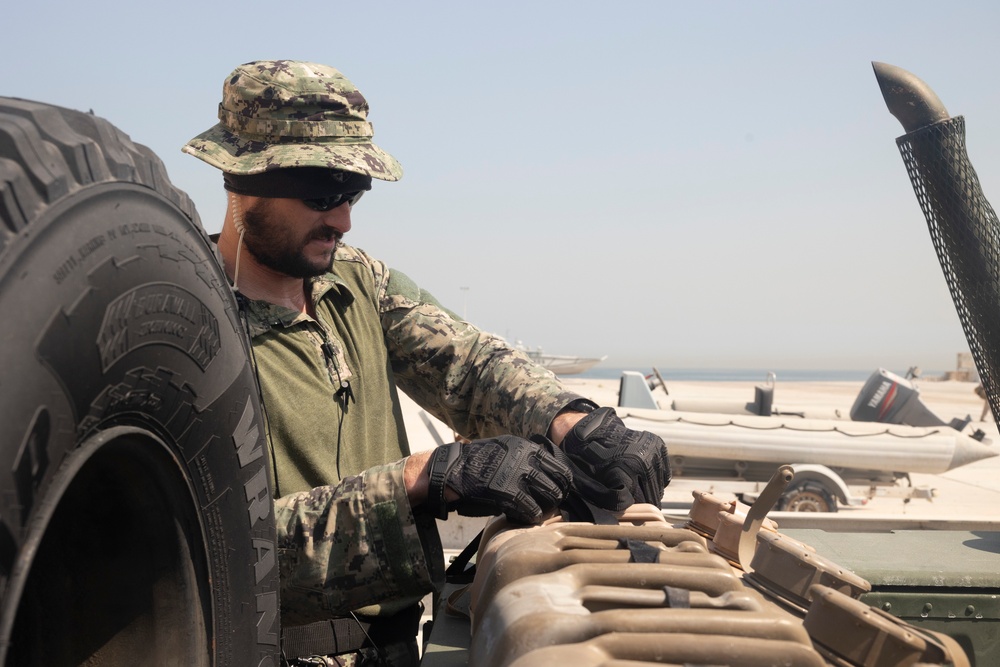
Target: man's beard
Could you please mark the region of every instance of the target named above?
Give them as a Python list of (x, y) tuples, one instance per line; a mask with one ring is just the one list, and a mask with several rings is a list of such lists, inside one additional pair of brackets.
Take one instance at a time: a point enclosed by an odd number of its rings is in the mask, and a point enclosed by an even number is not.
[(243, 242), (248, 252), (261, 264), (270, 269), (291, 277), (304, 279), (319, 276), (329, 272), (332, 266), (333, 251), (328, 261), (309, 261), (303, 251), (305, 244), (314, 239), (329, 240), (336, 239), (339, 245), (342, 235), (331, 227), (323, 226), (301, 241), (291, 238), (283, 231), (266, 199), (260, 199), (242, 213), (246, 231), (244, 235)]

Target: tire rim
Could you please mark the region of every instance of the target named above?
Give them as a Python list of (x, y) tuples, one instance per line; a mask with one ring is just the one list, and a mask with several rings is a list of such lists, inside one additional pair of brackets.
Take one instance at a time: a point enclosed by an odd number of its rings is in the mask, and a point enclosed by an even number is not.
[[(140, 428), (115, 426), (89, 438), (64, 461), (32, 520), (22, 554), (30, 554), (12, 574), (4, 602), (4, 626), (0, 628), (0, 646), (9, 646), (7, 659), (19, 664), (105, 664), (210, 665), (212, 605), (204, 529), (199, 520), (195, 499), (179, 461), (164, 442)], [(32, 576), (34, 566), (42, 575)]]
[(808, 490), (802, 490), (797, 492), (787, 505), (787, 511), (804, 512), (828, 512), (830, 509), (828, 502), (818, 493)]

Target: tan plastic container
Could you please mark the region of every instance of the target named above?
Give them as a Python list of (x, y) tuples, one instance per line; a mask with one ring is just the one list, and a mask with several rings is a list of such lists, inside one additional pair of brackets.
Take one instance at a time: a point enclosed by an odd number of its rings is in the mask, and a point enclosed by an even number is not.
[(878, 667), (901, 667), (913, 665), (950, 663), (958, 667), (969, 665), (965, 652), (949, 637), (931, 632), (920, 631), (897, 618), (825, 586), (816, 585), (811, 592), (812, 601), (803, 625), (821, 651), (832, 660), (846, 660), (848, 664)]
[(752, 573), (746, 575), (747, 581), (762, 591), (779, 599), (804, 613), (812, 601), (811, 591), (812, 585), (819, 584), (837, 590), (852, 598), (857, 598), (872, 589), (869, 582), (826, 558), (817, 554), (810, 548), (797, 541), (776, 533), (761, 531), (757, 536), (757, 548), (752, 563)]
[(735, 638), (723, 635), (610, 633), (578, 644), (566, 644), (541, 648), (527, 653), (510, 663), (510, 667), (642, 667), (646, 665), (672, 665), (678, 667), (690, 665), (729, 665), (743, 667), (821, 667), (827, 664), (815, 651), (808, 646), (792, 642), (753, 638)]
[[(554, 521), (539, 527), (515, 527), (502, 521), (490, 522), (478, 555), (475, 582), (454, 594), (469, 599), (469, 667), (560, 667), (669, 665), (810, 666), (917, 667), (948, 664), (967, 667), (955, 641), (917, 630), (854, 599), (871, 588), (866, 580), (818, 555), (811, 547), (781, 534), (765, 523), (755, 537), (756, 550), (746, 573), (710, 550), (704, 534), (665, 523), (654, 509), (648, 516), (610, 526)], [(703, 507), (714, 510), (719, 522), (708, 532), (700, 519), (693, 520), (718, 543), (728, 544), (725, 525), (743, 528), (739, 513), (723, 509), (709, 497)]]
[[(725, 514), (738, 518), (738, 525), (742, 526), (749, 510), (750, 506), (738, 501), (725, 501), (709, 493), (695, 490), (692, 494), (694, 500), (689, 513), (689, 520), (684, 526), (711, 540), (714, 539)], [(769, 519), (765, 519), (762, 528), (768, 530), (775, 531), (779, 528), (776, 523)], [(733, 518), (732, 522), (737, 524), (737, 520)]]
[(744, 587), (734, 573), (708, 568), (633, 563), (612, 568), (599, 564), (574, 565), (555, 572), (526, 577), (509, 584), (499, 591), (475, 624), (469, 664), (486, 667), (497, 667), (509, 664), (522, 655), (545, 645), (581, 642), (608, 633), (662, 633), (661, 650), (672, 641), (667, 635), (705, 634), (703, 641), (719, 642), (722, 636), (726, 642), (764, 639), (810, 646), (809, 638), (798, 619), (769, 603), (755, 591)]
[(575, 564), (597, 563), (613, 566), (628, 563), (631, 557), (630, 551), (622, 547), (622, 540), (637, 540), (660, 548), (659, 562), (685, 566), (713, 567), (720, 570), (730, 569), (721, 558), (708, 553), (704, 539), (684, 529), (675, 528), (665, 523), (638, 526), (630, 525), (611, 526), (576, 523), (556, 523), (532, 530), (509, 531), (498, 535), (480, 551), (477, 561), (477, 575), (470, 590), (470, 604), (473, 618), (477, 615), (477, 610), (487, 604), (497, 591), (509, 583), (531, 575), (550, 572)]

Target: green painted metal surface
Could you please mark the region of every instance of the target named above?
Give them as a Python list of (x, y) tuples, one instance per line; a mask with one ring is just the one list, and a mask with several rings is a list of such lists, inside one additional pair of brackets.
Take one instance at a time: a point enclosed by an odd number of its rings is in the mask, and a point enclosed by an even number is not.
[(1000, 532), (982, 531), (895, 531), (884, 533), (839, 533), (808, 529), (796, 529), (783, 532), (816, 548), (817, 552), (869, 581), (873, 589), (861, 599), (921, 629), (943, 633), (957, 640), (968, 653), (973, 665), (982, 666), (1000, 665)]

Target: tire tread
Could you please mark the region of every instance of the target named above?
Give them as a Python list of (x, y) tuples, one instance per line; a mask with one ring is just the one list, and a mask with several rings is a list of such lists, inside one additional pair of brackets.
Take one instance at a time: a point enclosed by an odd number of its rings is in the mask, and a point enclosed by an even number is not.
[(204, 232), (193, 203), (187, 195), (171, 185), (163, 161), (146, 146), (134, 143), (126, 134), (103, 118), (73, 110), (17, 98), (0, 97), (0, 154), (17, 156), (18, 160), (0, 160), (0, 215), (8, 228), (0, 241), (0, 255), (13, 236), (23, 231), (29, 221), (41, 216), (46, 208), (78, 188), (111, 181), (127, 182), (151, 188), (167, 198), (195, 223), (195, 227)]

